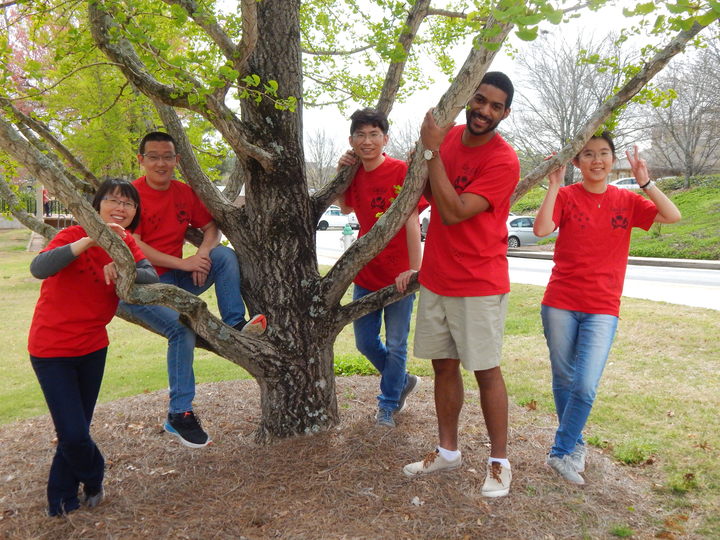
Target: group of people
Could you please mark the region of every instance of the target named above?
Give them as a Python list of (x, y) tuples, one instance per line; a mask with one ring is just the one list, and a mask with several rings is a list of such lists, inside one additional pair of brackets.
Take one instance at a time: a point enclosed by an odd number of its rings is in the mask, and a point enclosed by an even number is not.
[[(421, 460), (405, 465), (402, 472), (411, 477), (459, 467), (463, 461), (458, 442), (458, 422), (465, 394), (460, 368), (473, 372), (479, 388), (481, 407), (491, 445), (482, 495), (495, 498), (509, 494), (512, 475), (507, 453), (508, 399), (500, 364), (509, 289), (506, 221), (520, 174), (518, 155), (495, 129), (510, 113), (515, 88), (509, 78), (501, 72), (487, 72), (466, 107), (466, 124), (438, 126), (430, 109), (419, 131), (428, 173), (424, 196), (404, 226), (383, 251), (362, 269), (355, 279), (354, 299), (394, 283), (399, 291), (404, 291), (412, 274), (417, 273), (420, 286), (414, 345), (414, 356), (432, 361), (439, 444)], [(632, 227), (649, 228), (653, 222), (672, 223), (681, 219), (677, 207), (650, 181), (646, 162), (639, 157), (637, 147), (626, 155), (637, 181), (647, 197), (608, 185), (607, 180), (616, 159), (614, 143), (608, 132), (593, 136), (572, 161), (583, 181), (563, 188), (565, 165), (549, 173), (549, 188), (535, 221), (535, 235), (546, 236), (560, 228), (554, 254), (555, 265), (540, 310), (552, 368), (552, 386), (559, 424), (545, 463), (570, 483), (583, 484), (586, 450), (582, 435), (615, 334)], [(362, 235), (367, 233), (395, 197), (406, 176), (407, 165), (382, 153), (388, 141), (388, 120), (375, 109), (363, 109), (352, 114), (349, 143), (353, 149), (340, 158), (339, 167), (360, 162), (356, 175), (338, 203), (345, 212), (356, 211)], [(407, 342), (414, 294), (354, 321), (356, 345), (381, 374), (376, 421), (379, 426), (395, 427), (395, 414), (405, 409), (406, 399), (421, 382), (417, 376), (407, 373)], [(420, 239), (417, 214), (429, 202), (433, 211), (422, 256), (419, 251)], [(385, 321), (385, 344), (380, 338), (382, 317)]]
[[(432, 360), (438, 435), (438, 446), (421, 460), (404, 466), (403, 472), (411, 477), (459, 467), (462, 462), (457, 429), (464, 395), (461, 368), (473, 372), (479, 388), (481, 406), (490, 441), (490, 453), (482, 494), (490, 498), (508, 495), (512, 476), (507, 450), (508, 400), (500, 364), (509, 289), (506, 218), (521, 171), (516, 153), (495, 129), (510, 113), (514, 90), (510, 79), (501, 72), (488, 72), (466, 106), (466, 125), (437, 126), (431, 110), (425, 115), (420, 134), (428, 176), (424, 195), (400, 232), (355, 276), (353, 298), (358, 299), (393, 283), (403, 293), (415, 273), (420, 284), (414, 347), (415, 356)], [(564, 166), (549, 173), (549, 188), (536, 219), (534, 232), (543, 237), (560, 228), (554, 256), (555, 266), (540, 309), (552, 367), (553, 389), (559, 425), (546, 463), (571, 483), (582, 484), (586, 453), (582, 434), (615, 333), (631, 228), (678, 221), (680, 212), (649, 179), (647, 167), (636, 151), (627, 158), (647, 198), (606, 184), (615, 159), (613, 140), (606, 133), (592, 138), (572, 161), (583, 177), (579, 183), (563, 188)], [(64, 515), (82, 504), (93, 507), (103, 499), (103, 457), (90, 435), (90, 424), (101, 382), (108, 343), (105, 327), (117, 309), (143, 322), (168, 339), (169, 412), (163, 428), (189, 447), (199, 448), (211, 441), (192, 410), (195, 387), (192, 365), (196, 336), (169, 307), (120, 303), (113, 287), (118, 273), (112, 260), (79, 225), (61, 231), (31, 264), (32, 275), (44, 280), (29, 335), (29, 355), (48, 404), (59, 440), (47, 484), (48, 515)], [(131, 184), (118, 179), (104, 182), (92, 203), (106, 224), (126, 242), (137, 263), (136, 283), (168, 282), (198, 295), (215, 283), (222, 321), (243, 333), (262, 334), (268, 322), (261, 313), (246, 321), (240, 285), (240, 270), (235, 252), (219, 244), (219, 228), (191, 188), (173, 178), (179, 158), (173, 138), (164, 132), (152, 132), (141, 141), (137, 160), (146, 174)], [(341, 157), (339, 167), (358, 163), (357, 172), (338, 202), (344, 212), (356, 211), (363, 236), (388, 208), (402, 187), (408, 165), (382, 152), (388, 141), (388, 118), (374, 109), (362, 109), (352, 114), (349, 140), (352, 150)], [(383, 427), (396, 427), (396, 416), (422, 381), (407, 371), (407, 344), (414, 301), (413, 293), (354, 322), (356, 345), (381, 374), (376, 423)], [(189, 226), (203, 230), (203, 240), (194, 255), (183, 256), (184, 237)], [(433, 213), (422, 255), (418, 214), (429, 203)], [(385, 340), (380, 337), (384, 320)]]

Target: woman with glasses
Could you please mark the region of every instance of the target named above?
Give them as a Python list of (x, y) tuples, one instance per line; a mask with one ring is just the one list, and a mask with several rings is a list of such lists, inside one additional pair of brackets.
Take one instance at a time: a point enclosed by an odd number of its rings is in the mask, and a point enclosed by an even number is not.
[(565, 174), (565, 166), (551, 172), (548, 177), (549, 187), (534, 223), (535, 235), (546, 236), (559, 227), (554, 256), (554, 267), (541, 305), (541, 315), (552, 368), (552, 386), (559, 424), (547, 461), (548, 465), (571, 484), (584, 484), (586, 449), (582, 433), (594, 401), (598, 384), (608, 357), (618, 323), (620, 301), (628, 258), (631, 231), (634, 226), (648, 230), (653, 223), (675, 223), (681, 218), (679, 210), (649, 178), (646, 161), (640, 158), (636, 146), (633, 154), (627, 151), (627, 158), (637, 182), (647, 197), (606, 183), (616, 158), (614, 144), (608, 132), (591, 138), (571, 162), (582, 174), (582, 181), (562, 188)]
[[(51, 465), (47, 487), (48, 515), (55, 516), (66, 514), (80, 507), (79, 488), (83, 484), (82, 502), (89, 507), (95, 507), (103, 498), (104, 459), (90, 435), (89, 429), (103, 374), (108, 345), (106, 326), (114, 315), (119, 301), (114, 285), (118, 275), (115, 264), (106, 252), (78, 225), (61, 230), (32, 262), (30, 269), (33, 276), (43, 281), (30, 329), (28, 348), (31, 362), (46, 400), (57, 434), (57, 448)], [(100, 186), (92, 203), (105, 223), (127, 244), (136, 262), (136, 283), (152, 283), (158, 280), (157, 273), (138, 247), (128, 229), (137, 225), (140, 216), (139, 197), (135, 188), (125, 180), (109, 179)]]

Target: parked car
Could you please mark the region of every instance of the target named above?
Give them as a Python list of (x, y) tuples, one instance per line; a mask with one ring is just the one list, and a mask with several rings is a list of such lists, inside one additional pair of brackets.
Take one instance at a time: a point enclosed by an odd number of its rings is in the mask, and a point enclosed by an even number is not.
[(609, 185), (613, 185), (619, 188), (624, 189), (640, 189), (639, 185), (634, 177), (626, 177), (624, 178), (620, 178), (616, 180), (609, 182)]
[(539, 237), (534, 234), (533, 229), (535, 218), (531, 216), (511, 216), (507, 219), (508, 239), (508, 248), (515, 248), (526, 245), (534, 245), (544, 238), (551, 238), (557, 236), (557, 230), (545, 237)]
[(323, 214), (318, 222), (317, 227), (318, 230), (326, 230), (329, 228), (343, 228), (344, 226), (349, 224), (354, 229), (359, 229), (359, 224), (355, 213), (343, 214), (338, 206), (331, 205)]

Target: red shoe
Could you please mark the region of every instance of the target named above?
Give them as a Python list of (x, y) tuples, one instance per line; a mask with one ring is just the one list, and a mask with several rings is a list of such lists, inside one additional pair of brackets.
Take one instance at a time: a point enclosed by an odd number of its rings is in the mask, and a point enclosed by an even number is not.
[(257, 314), (250, 319), (242, 328), (240, 331), (242, 334), (249, 335), (256, 337), (262, 335), (266, 331), (267, 325), (267, 320), (264, 314)]

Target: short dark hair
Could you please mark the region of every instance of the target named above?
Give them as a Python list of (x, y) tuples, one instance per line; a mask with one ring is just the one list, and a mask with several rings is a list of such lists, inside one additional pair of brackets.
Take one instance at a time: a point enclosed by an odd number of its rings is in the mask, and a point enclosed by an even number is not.
[(479, 85), (486, 84), (494, 86), (506, 93), (507, 99), (506, 97), (505, 107), (510, 108), (513, 100), (514, 92), (514, 87), (509, 77), (504, 73), (497, 71), (487, 72), (483, 77)]
[(170, 134), (163, 132), (158, 131), (154, 131), (149, 133), (144, 136), (140, 143), (139, 148), (139, 154), (144, 155), (145, 151), (145, 147), (146, 143), (154, 141), (159, 142), (171, 142), (176, 152), (177, 152), (177, 145), (175, 140)]
[[(599, 134), (595, 134), (588, 140), (597, 139), (603, 139), (607, 142), (610, 147), (612, 154), (613, 158), (617, 157), (616, 156), (616, 151), (611, 132), (604, 130)], [(580, 153), (579, 151), (575, 156), (575, 160), (579, 159)]]
[(123, 179), (117, 178), (109, 178), (100, 185), (93, 199), (92, 204), (93, 208), (99, 213), (101, 202), (108, 194), (111, 195), (117, 192), (121, 195), (135, 202), (137, 206), (135, 216), (127, 228), (131, 230), (135, 229), (139, 223), (141, 214), (140, 199), (138, 192), (133, 184)]
[(383, 133), (387, 135), (389, 128), (389, 123), (386, 115), (373, 108), (365, 108), (356, 111), (350, 116), (351, 121), (350, 130), (351, 135), (358, 129), (363, 126), (367, 125), (380, 128)]

